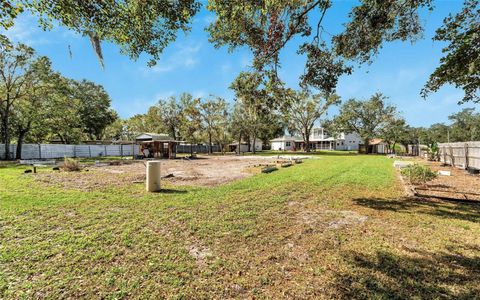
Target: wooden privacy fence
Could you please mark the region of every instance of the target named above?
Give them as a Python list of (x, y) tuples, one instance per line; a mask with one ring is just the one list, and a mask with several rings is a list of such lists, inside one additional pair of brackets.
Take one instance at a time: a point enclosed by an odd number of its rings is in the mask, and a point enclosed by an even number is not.
[[(24, 144), (22, 147), (22, 159), (51, 159), (67, 157), (91, 157), (114, 156), (127, 156), (140, 155), (140, 147), (136, 144), (122, 144), (100, 145), (84, 145), (62, 144)], [(209, 146), (203, 145), (193, 145), (193, 152), (202, 153), (208, 153)], [(190, 145), (177, 145), (176, 148), (177, 153), (190, 153), (191, 150)], [(10, 147), (10, 157), (16, 160), (16, 145), (12, 144)], [(4, 145), (0, 145), (0, 159), (5, 159), (5, 149)], [(212, 152), (220, 152), (221, 148), (217, 145), (212, 145)]]
[[(193, 144), (192, 149), (190, 145), (188, 145), (181, 144), (176, 146), (176, 152), (179, 153), (190, 153), (193, 149), (193, 152), (200, 153), (208, 153), (209, 146), (207, 145), (194, 145)], [(212, 145), (212, 152), (220, 152), (221, 150), (220, 146), (216, 145)]]
[(439, 150), (440, 161), (446, 164), (466, 169), (471, 168), (480, 169), (480, 141), (474, 141), (470, 142), (443, 143), (438, 144)]
[[(114, 156), (131, 156), (139, 154), (139, 149), (138, 145), (126, 144), (100, 145), (79, 145), (57, 144), (24, 144), (22, 147), (22, 159), (50, 159), (68, 157), (91, 157)], [(16, 145), (13, 143), (10, 147), (10, 157), (16, 159)], [(0, 145), (0, 159), (4, 159), (6, 154), (4, 145)]]

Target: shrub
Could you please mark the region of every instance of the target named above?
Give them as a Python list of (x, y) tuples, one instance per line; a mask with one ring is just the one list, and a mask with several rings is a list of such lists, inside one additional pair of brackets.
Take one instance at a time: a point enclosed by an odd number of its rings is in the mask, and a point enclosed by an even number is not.
[(71, 158), (65, 157), (64, 160), (64, 164), (63, 162), (62, 169), (64, 169), (66, 171), (79, 171), (81, 170), (81, 166), (78, 160)]
[(429, 145), (427, 150), (428, 156), (428, 160), (431, 161), (438, 161), (439, 159), (439, 148), (437, 143), (435, 142)]
[(428, 167), (423, 165), (417, 164), (413, 164), (401, 170), (401, 174), (408, 179), (411, 184), (425, 184), (425, 183), (434, 179), (437, 177), (437, 173), (433, 171)]

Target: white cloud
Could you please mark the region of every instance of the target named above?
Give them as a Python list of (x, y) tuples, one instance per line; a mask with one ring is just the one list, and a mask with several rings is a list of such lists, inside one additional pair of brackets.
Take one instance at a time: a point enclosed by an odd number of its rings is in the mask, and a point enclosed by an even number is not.
[(130, 117), (136, 114), (143, 114), (147, 112), (149, 108), (155, 104), (161, 99), (167, 99), (171, 96), (175, 95), (175, 91), (171, 90), (157, 93), (151, 97), (145, 98), (147, 97), (140, 97), (131, 99), (127, 101), (128, 105), (123, 104), (113, 105), (114, 109), (116, 109), (122, 116), (126, 117)]
[(165, 55), (155, 66), (151, 67), (144, 66), (139, 69), (145, 76), (151, 75), (153, 73), (160, 74), (169, 72), (179, 68), (185, 68), (190, 69), (194, 67), (198, 62), (198, 53), (201, 48), (201, 44), (200, 43), (196, 44), (190, 44), (186, 45), (178, 44), (173, 46), (173, 53), (169, 55)]
[(231, 71), (232, 69), (232, 65), (229, 63), (225, 63), (221, 65), (221, 68), (222, 72), (226, 73)]
[(40, 36), (42, 31), (38, 26), (37, 22), (31, 15), (23, 15), (19, 16), (15, 21), (15, 25), (6, 30), (1, 30), (0, 33), (6, 36), (13, 42), (18, 42), (26, 44), (32, 46), (51, 43), (52, 42)]
[(196, 98), (203, 98), (208, 94), (205, 91), (201, 90), (196, 90), (198, 91), (193, 91), (192, 94), (193, 97)]

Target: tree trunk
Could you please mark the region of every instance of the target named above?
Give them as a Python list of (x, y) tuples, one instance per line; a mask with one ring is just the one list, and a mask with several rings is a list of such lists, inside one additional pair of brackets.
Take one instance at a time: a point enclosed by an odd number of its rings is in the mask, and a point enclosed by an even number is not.
[(310, 152), (310, 136), (308, 135), (306, 135), (306, 140), (305, 138), (306, 142), (305, 149), (306, 152)]
[(213, 153), (212, 148), (212, 136), (210, 132), (209, 134), (209, 149), (208, 153), (211, 154)]
[(304, 144), (305, 142), (304, 148), (305, 152), (310, 152), (310, 134), (308, 128), (309, 127), (304, 127)]
[(24, 131), (20, 131), (17, 140), (16, 157), (16, 159), (22, 159), (22, 150), (23, 142), (26, 132)]
[(192, 158), (193, 156), (193, 142), (191, 142), (190, 145), (190, 152)]
[(238, 150), (237, 148), (238, 155), (240, 155), (241, 145), (241, 135), (240, 133), (238, 140)]
[(252, 151), (254, 155), (256, 152), (256, 147), (255, 149), (256, 143), (256, 135), (254, 135), (253, 138), (253, 148)]
[(4, 136), (5, 156), (5, 160), (9, 160), (11, 159), (10, 154), (10, 134), (8, 126), (9, 120), (8, 111), (7, 111), (4, 116), (2, 120), (2, 124), (4, 131)]
[(369, 154), (369, 139), (365, 139), (364, 142), (365, 150), (365, 154)]

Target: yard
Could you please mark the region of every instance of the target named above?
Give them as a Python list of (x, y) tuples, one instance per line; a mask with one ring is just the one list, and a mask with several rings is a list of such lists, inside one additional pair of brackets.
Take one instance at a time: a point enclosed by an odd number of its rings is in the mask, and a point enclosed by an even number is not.
[[(384, 298), (477, 298), (480, 290), (480, 205), (405, 198), (391, 159), (379, 156), (349, 155), (315, 155), (316, 159), (307, 159), (304, 163), (268, 174), (257, 174), (226, 183), (193, 185), (166, 180), (161, 193), (146, 194), (143, 184), (137, 184), (134, 177), (121, 182), (97, 186), (62, 185), (51, 178), (53, 171), (41, 169), (39, 174), (23, 174), (24, 167), (5, 165), (0, 168), (0, 298), (10, 299), (27, 298), (104, 298), (108, 299), (203, 298)], [(94, 178), (128, 175), (128, 164), (117, 169), (124, 172), (101, 173), (89, 170)], [(66, 182), (78, 181), (75, 173), (62, 173)]]

